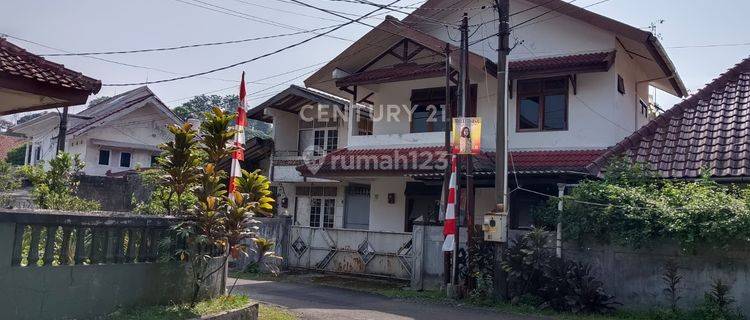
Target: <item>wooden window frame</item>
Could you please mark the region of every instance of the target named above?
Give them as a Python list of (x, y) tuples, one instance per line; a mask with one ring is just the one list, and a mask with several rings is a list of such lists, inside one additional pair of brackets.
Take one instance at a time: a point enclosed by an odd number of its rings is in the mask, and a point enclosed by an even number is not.
[[(560, 77), (537, 78), (527, 79), (520, 79), (516, 82), (531, 81), (536, 81), (540, 82), (540, 87), (539, 91), (534, 93), (526, 92), (522, 92), (518, 89), (521, 87), (517, 82), (516, 86), (516, 132), (544, 132), (567, 131), (569, 127), (569, 109), (570, 105), (569, 100), (570, 83), (567, 76), (562, 76)], [(544, 81), (550, 81), (553, 80), (565, 80), (565, 88), (564, 92), (565, 98), (565, 110), (564, 127), (561, 129), (544, 129), (545, 91), (543, 85)], [(521, 101), (527, 97), (533, 97), (535, 96), (540, 97), (538, 116), (539, 123), (537, 128), (529, 128), (523, 129), (520, 127), (521, 109)]]

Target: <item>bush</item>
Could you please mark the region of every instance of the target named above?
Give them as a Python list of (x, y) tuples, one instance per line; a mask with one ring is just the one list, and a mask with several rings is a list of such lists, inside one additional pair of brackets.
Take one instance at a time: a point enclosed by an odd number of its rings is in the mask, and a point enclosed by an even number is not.
[(550, 250), (545, 247), (549, 240), (542, 229), (536, 229), (514, 240), (512, 245), (504, 253), (502, 268), (507, 274), (507, 280), (513, 303), (521, 303), (531, 301), (541, 301), (536, 306), (543, 308), (549, 308), (559, 311), (578, 313), (604, 313), (613, 311), (615, 303), (613, 297), (606, 294), (603, 289), (603, 284), (591, 274), (591, 267), (585, 264), (573, 262), (555, 257)]
[(12, 149), (7, 153), (5, 161), (10, 164), (19, 166), (24, 165), (25, 161), (26, 149), (26, 144), (22, 145)]
[(73, 211), (95, 211), (100, 209), (100, 204), (96, 201), (79, 198), (75, 195), (78, 185), (78, 177), (84, 164), (77, 155), (73, 156), (64, 152), (59, 154), (49, 162), (49, 170), (45, 171), (42, 164), (22, 167), (21, 171), (31, 182), (33, 187), (32, 191), (32, 195), (34, 203), (38, 208)]
[(0, 206), (4, 207), (8, 207), (12, 205), (13, 200), (11, 196), (5, 193), (11, 191), (17, 189), (21, 187), (20, 179), (21, 175), (17, 168), (5, 161), (0, 160)]
[(661, 179), (653, 176), (643, 166), (620, 160), (610, 165), (603, 180), (585, 180), (573, 189), (570, 195), (563, 198), (564, 208), (561, 217), (557, 209), (557, 199), (552, 200), (548, 205), (536, 211), (534, 216), (544, 225), (553, 225), (562, 220), (564, 238), (582, 243), (590, 240), (638, 248), (654, 242), (666, 239), (676, 239), (685, 251), (693, 251), (698, 244), (706, 244), (718, 247), (723, 247), (736, 240), (750, 241), (750, 191), (746, 188), (719, 185), (705, 176), (697, 181), (677, 181)]

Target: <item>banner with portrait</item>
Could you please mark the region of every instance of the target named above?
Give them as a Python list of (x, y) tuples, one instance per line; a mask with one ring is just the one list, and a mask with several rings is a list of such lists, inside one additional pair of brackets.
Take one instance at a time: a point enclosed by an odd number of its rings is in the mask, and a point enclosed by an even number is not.
[(467, 154), (476, 155), (480, 153), (481, 141), (481, 118), (477, 117), (459, 117), (453, 118), (452, 129), (452, 140), (451, 138), (452, 152), (455, 154)]

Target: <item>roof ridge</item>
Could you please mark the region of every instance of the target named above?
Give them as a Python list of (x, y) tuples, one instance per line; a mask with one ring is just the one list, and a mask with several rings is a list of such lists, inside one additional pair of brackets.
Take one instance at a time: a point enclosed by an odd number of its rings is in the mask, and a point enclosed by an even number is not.
[(656, 129), (667, 124), (674, 117), (682, 114), (691, 108), (695, 107), (699, 101), (704, 99), (713, 94), (723, 86), (732, 81), (736, 81), (743, 72), (750, 72), (750, 57), (744, 59), (715, 78), (704, 87), (694, 94), (675, 105), (658, 116), (612, 147), (585, 168), (593, 174), (598, 174), (609, 159), (613, 156), (626, 151), (642, 141), (644, 137), (655, 133)]

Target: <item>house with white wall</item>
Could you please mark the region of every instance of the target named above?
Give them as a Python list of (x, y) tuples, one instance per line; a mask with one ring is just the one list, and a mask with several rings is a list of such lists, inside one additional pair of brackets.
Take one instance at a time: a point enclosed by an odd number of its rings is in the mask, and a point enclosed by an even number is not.
[[(430, 0), (401, 21), (390, 16), (304, 81), (307, 88), (291, 88), (249, 112), (251, 118), (274, 123), (275, 151), (270, 170), (272, 182), (283, 190), (277, 194), (298, 225), (315, 227), (364, 229), (376, 231), (409, 231), (416, 220), (439, 223), (439, 209), (446, 163), (446, 110), (456, 115), (457, 30), (452, 29), (467, 11), (470, 18), (469, 97), (467, 115), (482, 118), (481, 154), (473, 158), (474, 186), (462, 189), (462, 210), (470, 206), (477, 218), (495, 207), (494, 163), (497, 102), (496, 60), (497, 30), (496, 12), (483, 1)], [(521, 229), (533, 226), (532, 208), (548, 199), (540, 194), (558, 195), (558, 184), (570, 184), (592, 176), (586, 166), (651, 119), (649, 93), (652, 87), (677, 96), (686, 96), (685, 87), (657, 38), (648, 32), (561, 1), (537, 0), (513, 0), (510, 4), (512, 33), (519, 43), (509, 55), (508, 113), (509, 181), (511, 191), (520, 186), (538, 193), (523, 191), (511, 192), (509, 206), (512, 228)], [(332, 105), (345, 111), (344, 116), (331, 120), (328, 111)], [(311, 121), (303, 121), (302, 110), (326, 114)], [(314, 162), (303, 153), (312, 143)], [(545, 19), (531, 19), (549, 11)], [(452, 102), (446, 109), (446, 92)], [(303, 92), (315, 92), (305, 98)]]
[[(150, 167), (155, 164), (155, 158), (160, 152), (158, 145), (169, 140), (170, 134), (166, 125), (182, 123), (181, 121), (149, 88), (144, 86), (115, 96), (90, 106), (78, 113), (68, 115), (67, 133), (65, 141), (65, 151), (79, 156), (85, 163), (83, 174), (97, 176), (107, 176), (137, 169)], [(26, 145), (26, 164), (48, 163), (56, 154), (60, 120), (59, 113), (48, 113), (39, 117), (11, 128), (12, 132), (24, 135), (29, 139)]]

